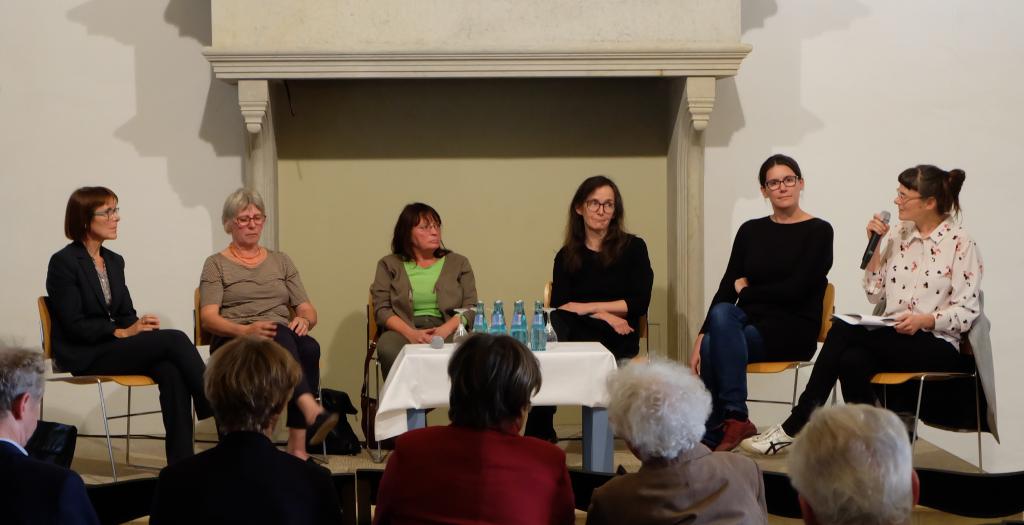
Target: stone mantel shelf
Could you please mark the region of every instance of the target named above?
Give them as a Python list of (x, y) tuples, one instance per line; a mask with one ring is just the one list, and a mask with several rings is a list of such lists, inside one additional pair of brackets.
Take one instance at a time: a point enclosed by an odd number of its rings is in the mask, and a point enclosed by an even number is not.
[(641, 77), (648, 76), (687, 77), (691, 76), (721, 78), (735, 75), (742, 61), (752, 48), (747, 44), (694, 46), (673, 51), (599, 52), (453, 53), (348, 54), (333, 52), (303, 52), (243, 51), (208, 48), (203, 51), (218, 78), (226, 81), (284, 79), (407, 78), (612, 77)]

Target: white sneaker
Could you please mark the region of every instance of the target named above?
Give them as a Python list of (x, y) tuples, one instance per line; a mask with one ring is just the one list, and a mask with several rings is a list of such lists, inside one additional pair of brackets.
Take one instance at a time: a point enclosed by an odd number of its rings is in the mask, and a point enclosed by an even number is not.
[(794, 438), (788, 435), (780, 424), (776, 424), (763, 433), (753, 436), (742, 441), (740, 445), (742, 449), (750, 453), (754, 454), (770, 456), (786, 452), (789, 446), (793, 444)]

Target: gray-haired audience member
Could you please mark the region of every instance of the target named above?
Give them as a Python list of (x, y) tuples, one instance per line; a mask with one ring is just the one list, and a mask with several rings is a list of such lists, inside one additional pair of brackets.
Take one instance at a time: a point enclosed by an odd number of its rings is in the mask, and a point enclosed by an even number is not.
[(74, 524), (95, 524), (99, 522), (86, 492), (82, 479), (73, 471), (29, 457), (24, 447), (36, 429), (40, 413), (44, 383), (44, 369), (42, 355), (38, 352), (22, 349), (0, 348), (0, 522), (10, 525), (45, 523)]
[(791, 449), (788, 466), (791, 483), (798, 492), (804, 521), (809, 524), (832, 525), (894, 525), (908, 523), (919, 494), (918, 478), (912, 467), (911, 449), (904, 425), (894, 413), (865, 404), (852, 404), (818, 409), (797, 437)]
[(767, 520), (763, 481), (760, 469), (750, 458), (726, 452), (713, 452), (700, 443), (711, 408), (711, 398), (703, 383), (684, 366), (671, 361), (653, 361), (628, 364), (609, 378), (609, 418), (616, 435), (621, 436), (643, 464), (638, 472), (614, 478), (593, 492), (587, 519), (587, 524), (766, 524)]

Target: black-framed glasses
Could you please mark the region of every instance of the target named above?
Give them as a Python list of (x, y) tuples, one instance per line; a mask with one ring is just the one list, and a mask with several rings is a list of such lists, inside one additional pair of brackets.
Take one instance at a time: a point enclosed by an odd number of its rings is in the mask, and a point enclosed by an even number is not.
[(99, 217), (103, 217), (108, 220), (112, 220), (115, 216), (119, 218), (119, 207), (113, 207), (102, 211), (97, 211), (93, 213), (94, 216)]
[(598, 210), (603, 208), (605, 213), (612, 213), (616, 208), (616, 203), (613, 201), (608, 201), (602, 202), (595, 199), (590, 200), (586, 201), (586, 209), (591, 212), (597, 212)]
[(765, 186), (768, 190), (777, 190), (781, 185), (787, 187), (794, 187), (799, 179), (795, 175), (791, 175), (780, 179), (774, 179), (766, 181)]
[(235, 217), (234, 221), (238, 226), (243, 227), (248, 226), (250, 222), (257, 226), (261, 225), (266, 221), (266, 216), (261, 214), (257, 214), (250, 216), (243, 216)]

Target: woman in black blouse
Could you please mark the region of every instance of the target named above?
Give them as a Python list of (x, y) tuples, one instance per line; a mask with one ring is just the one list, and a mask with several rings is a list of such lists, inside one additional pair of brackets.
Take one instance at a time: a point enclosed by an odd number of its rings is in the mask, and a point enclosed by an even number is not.
[[(588, 178), (578, 188), (569, 207), (565, 243), (554, 258), (551, 300), (551, 306), (558, 308), (551, 314), (551, 321), (560, 341), (598, 341), (620, 359), (635, 357), (639, 350), (639, 319), (648, 312), (653, 276), (646, 245), (642, 239), (624, 231), (624, 205), (619, 189), (611, 179), (601, 175)], [(552, 440), (557, 440), (552, 423), (554, 407), (535, 407), (527, 421), (526, 435)]]
[(713, 405), (703, 442), (714, 450), (732, 450), (744, 439), (756, 434), (756, 426), (749, 420), (747, 407), (746, 365), (751, 362), (811, 359), (817, 348), (816, 341), (820, 328), (822, 303), (832, 260), (833, 229), (828, 222), (812, 216), (800, 208), (799, 199), (805, 184), (799, 166), (793, 158), (778, 154), (768, 158), (759, 169), (760, 192), (772, 205), (772, 215), (745, 222), (737, 232), (726, 270), (691, 354), (691, 367), (701, 376), (712, 395)]

